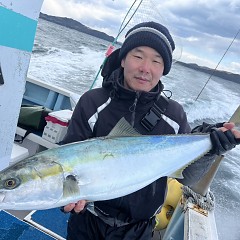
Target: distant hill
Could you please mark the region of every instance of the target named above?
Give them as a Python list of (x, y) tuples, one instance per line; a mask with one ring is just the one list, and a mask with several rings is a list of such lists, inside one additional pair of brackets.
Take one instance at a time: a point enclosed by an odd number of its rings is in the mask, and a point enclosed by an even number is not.
[(77, 21), (70, 18), (63, 17), (51, 16), (46, 14), (40, 13), (40, 18), (66, 27), (91, 35), (95, 37), (100, 38), (107, 41), (111, 42), (115, 39), (113, 38), (115, 37), (107, 35), (106, 33), (95, 30), (88, 27), (84, 25)]
[(239, 74), (235, 74), (228, 72), (224, 71), (216, 70), (206, 67), (200, 66), (196, 64), (192, 63), (186, 63), (178, 61), (177, 63), (185, 67), (200, 71), (205, 73), (209, 74), (209, 76), (211, 75), (227, 80), (235, 82), (240, 84), (240, 76)]
[[(101, 32), (97, 30), (92, 29), (84, 25), (77, 21), (70, 18), (63, 17), (51, 16), (46, 14), (40, 13), (40, 18), (69, 28), (85, 33), (104, 40), (111, 42), (113, 42), (114, 38), (113, 36), (110, 36), (103, 32)], [(210, 77), (211, 73), (214, 76), (218, 77), (231, 81), (235, 82), (240, 84), (240, 75), (231, 73), (225, 71), (221, 71), (217, 70), (215, 72), (212, 68), (203, 67), (193, 63), (186, 63), (178, 61), (177, 63), (183, 66), (209, 74)]]

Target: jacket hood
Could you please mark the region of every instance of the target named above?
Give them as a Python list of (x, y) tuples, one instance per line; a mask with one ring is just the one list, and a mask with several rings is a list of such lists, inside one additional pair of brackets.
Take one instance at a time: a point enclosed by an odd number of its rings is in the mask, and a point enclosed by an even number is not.
[(103, 67), (101, 73), (102, 78), (103, 76), (103, 83), (105, 82), (112, 73), (115, 70), (121, 67), (121, 61), (119, 59), (119, 55), (120, 49), (117, 49), (108, 56)]

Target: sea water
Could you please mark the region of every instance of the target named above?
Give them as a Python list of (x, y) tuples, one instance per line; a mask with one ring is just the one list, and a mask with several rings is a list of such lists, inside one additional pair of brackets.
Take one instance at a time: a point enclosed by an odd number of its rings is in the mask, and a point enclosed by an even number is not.
[[(32, 77), (72, 91), (80, 95), (89, 89), (93, 82), (105, 57), (105, 53), (110, 43), (105, 41), (65, 27), (41, 19), (40, 18), (28, 75)], [(240, 84), (212, 76), (209, 82), (209, 75), (198, 71), (187, 68), (175, 63), (171, 71), (162, 81), (166, 89), (172, 91), (172, 98), (182, 104), (187, 113), (189, 122), (192, 127), (205, 121), (211, 123), (228, 121), (236, 109), (240, 104)], [(238, 220), (240, 213), (240, 148), (239, 146), (227, 154), (222, 162), (213, 182), (211, 186), (211, 190), (214, 194), (216, 199), (216, 204), (215, 213), (218, 232), (220, 240), (239, 240), (240, 232)], [(97, 81), (94, 87), (101, 86), (101, 76), (97, 76)], [(198, 98), (197, 97), (207, 82), (208, 83)]]

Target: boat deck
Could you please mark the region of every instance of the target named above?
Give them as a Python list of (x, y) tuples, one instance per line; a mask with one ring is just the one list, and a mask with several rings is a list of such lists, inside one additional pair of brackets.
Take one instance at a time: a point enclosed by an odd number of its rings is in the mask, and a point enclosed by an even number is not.
[[(17, 222), (21, 224), (29, 224), (29, 225), (34, 227), (34, 232), (36, 231), (40, 231), (45, 233), (49, 235), (54, 238), (45, 238), (47, 240), (50, 239), (55, 239), (62, 240), (66, 239), (67, 229), (67, 223), (69, 216), (69, 214), (64, 214), (57, 208), (54, 209), (37, 211), (23, 211), (9, 210), (4, 213), (5, 216), (8, 213), (12, 214), (8, 215), (9, 220), (7, 221), (14, 222), (12, 221)], [(160, 240), (162, 239), (159, 231), (155, 231), (152, 240)], [(13, 219), (15, 217), (11, 217), (11, 215), (12, 215), (17, 218)], [(42, 239), (46, 240), (44, 238), (41, 238)]]

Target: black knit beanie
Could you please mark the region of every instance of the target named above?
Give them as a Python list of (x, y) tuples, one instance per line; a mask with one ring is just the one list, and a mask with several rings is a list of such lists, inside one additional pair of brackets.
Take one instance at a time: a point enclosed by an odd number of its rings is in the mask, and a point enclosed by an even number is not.
[(126, 56), (128, 52), (137, 47), (142, 46), (146, 46), (150, 47), (154, 49), (162, 56), (164, 63), (164, 70), (163, 75), (167, 75), (171, 69), (172, 61), (172, 53), (175, 49), (175, 45), (173, 40), (167, 28), (160, 24), (155, 22), (144, 22), (136, 25), (128, 31), (125, 37), (125, 40), (121, 48), (119, 53), (119, 57), (120, 61)]

